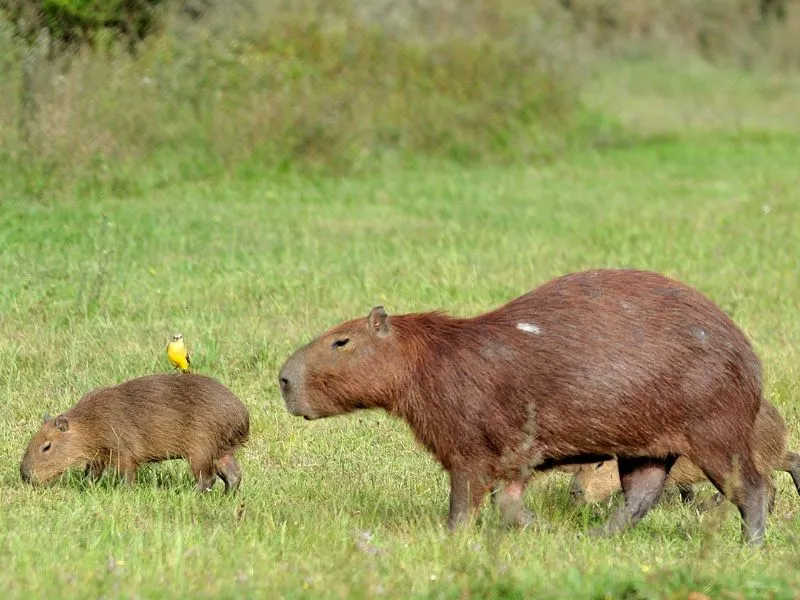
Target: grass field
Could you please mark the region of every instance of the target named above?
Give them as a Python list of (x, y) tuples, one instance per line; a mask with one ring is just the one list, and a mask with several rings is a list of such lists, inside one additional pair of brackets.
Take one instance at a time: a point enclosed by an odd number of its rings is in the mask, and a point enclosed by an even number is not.
[[(532, 484), (526, 503), (554, 525), (548, 532), (506, 530), (487, 506), (479, 526), (451, 537), (446, 532), (447, 480), (440, 468), (413, 440), (405, 425), (374, 412), (310, 423), (288, 416), (276, 387), (277, 368), (295, 347), (340, 320), (366, 314), (374, 304), (383, 303), (390, 313), (441, 308), (464, 315), (487, 310), (561, 273), (592, 267), (636, 267), (661, 271), (698, 287), (731, 314), (752, 339), (764, 365), (767, 397), (781, 409), (791, 427), (791, 447), (800, 450), (800, 170), (800, 144), (793, 130), (732, 134), (725, 124), (694, 135), (659, 136), (640, 144), (572, 155), (546, 165), (466, 168), (440, 164), (338, 179), (250, 173), (236, 177), (176, 184), (142, 195), (85, 201), (48, 196), (37, 201), (10, 194), (0, 205), (0, 407), (0, 498), (0, 588), (6, 598), (398, 597), (681, 598), (698, 591), (714, 598), (792, 598), (800, 595), (800, 500), (785, 473), (777, 476), (779, 491), (764, 550), (752, 551), (740, 546), (738, 514), (729, 503), (706, 512), (680, 504), (672, 494), (633, 531), (614, 539), (588, 540), (577, 535), (609, 515), (609, 506), (572, 507), (564, 474), (547, 474)], [(162, 349), (172, 331), (181, 329), (191, 346), (196, 371), (218, 377), (241, 397), (251, 412), (251, 441), (240, 457), (245, 480), (238, 496), (197, 496), (185, 462), (142, 467), (136, 488), (124, 489), (105, 478), (94, 487), (75, 477), (43, 490), (22, 485), (17, 462), (43, 414), (65, 410), (90, 388), (169, 369)], [(792, 112), (754, 93), (753, 107), (777, 106), (768, 119), (785, 125)], [(640, 103), (629, 118), (638, 119), (648, 108)]]

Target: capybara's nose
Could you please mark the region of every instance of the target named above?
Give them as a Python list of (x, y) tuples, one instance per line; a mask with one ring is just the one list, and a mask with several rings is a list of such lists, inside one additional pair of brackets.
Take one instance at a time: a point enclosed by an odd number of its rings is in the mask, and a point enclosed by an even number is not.
[(290, 385), (289, 380), (285, 377), (281, 375), (280, 377), (279, 375), (279, 383), (281, 391), (281, 393), (285, 396), (288, 392)]
[(25, 466), (21, 466), (20, 469), (20, 473), (22, 480), (26, 483), (30, 483), (31, 475), (29, 470)]
[(569, 490), (572, 502), (575, 503), (580, 502), (581, 498), (582, 500), (583, 493), (582, 489), (578, 486), (574, 484), (570, 486)]

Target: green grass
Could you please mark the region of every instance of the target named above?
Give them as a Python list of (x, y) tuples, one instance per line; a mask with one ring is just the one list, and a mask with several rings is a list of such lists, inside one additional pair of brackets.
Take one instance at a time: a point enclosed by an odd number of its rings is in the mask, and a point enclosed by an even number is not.
[[(109, 197), (88, 201), (8, 196), (0, 205), (0, 451), (0, 588), (5, 598), (401, 597), (678, 598), (699, 590), (715, 598), (795, 597), (800, 585), (800, 500), (786, 475), (778, 475), (779, 494), (764, 549), (755, 552), (740, 546), (738, 516), (730, 504), (702, 514), (670, 497), (629, 534), (607, 540), (587, 540), (578, 534), (607, 517), (610, 507), (571, 507), (564, 474), (547, 474), (532, 484), (526, 502), (553, 525), (551, 532), (507, 531), (487, 507), (479, 526), (451, 537), (444, 531), (448, 482), (438, 465), (415, 443), (405, 425), (376, 412), (309, 423), (287, 415), (275, 384), (278, 367), (293, 349), (327, 327), (383, 303), (390, 313), (441, 308), (464, 315), (487, 310), (557, 275), (589, 267), (636, 267), (662, 271), (700, 288), (733, 316), (753, 341), (764, 363), (767, 396), (788, 418), (792, 448), (800, 449), (800, 277), (800, 203), (797, 198), (800, 140), (789, 135), (714, 135), (580, 154), (545, 166), (464, 168), (440, 165), (340, 179), (262, 173), (164, 187), (147, 196)], [(66, 409), (90, 388), (168, 369), (163, 346), (176, 328), (186, 334), (197, 371), (217, 377), (240, 395), (252, 414), (251, 442), (240, 455), (245, 479), (237, 497), (196, 496), (185, 462), (144, 467), (133, 490), (105, 480), (92, 487), (76, 477), (40, 490), (21, 484), (17, 462), (43, 414)]]

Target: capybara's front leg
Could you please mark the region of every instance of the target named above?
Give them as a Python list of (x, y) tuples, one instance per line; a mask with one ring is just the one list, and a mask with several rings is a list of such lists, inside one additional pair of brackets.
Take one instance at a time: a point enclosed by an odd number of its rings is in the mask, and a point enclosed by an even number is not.
[(89, 462), (86, 466), (85, 472), (85, 476), (93, 483), (99, 480), (109, 463), (110, 459), (110, 453), (104, 449), (97, 452), (97, 453)]
[(450, 500), (450, 506), (448, 522), (448, 527), (451, 531), (470, 520), (473, 515), (479, 508), (488, 490), (487, 486), (480, 478), (462, 471), (453, 470), (449, 472), (451, 485)]
[(130, 456), (123, 456), (116, 456), (116, 469), (119, 476), (122, 479), (126, 485), (130, 486), (134, 484), (136, 479), (136, 473), (138, 465), (134, 459)]
[(609, 535), (621, 532), (635, 525), (657, 502), (661, 496), (666, 482), (669, 470), (674, 462), (674, 458), (661, 459), (641, 458), (619, 458), (618, 465), (621, 484), (624, 496), (624, 504), (611, 517), (605, 526), (592, 530), (593, 535)]
[(197, 490), (202, 493), (207, 492), (211, 490), (216, 480), (215, 467), (213, 460), (202, 458), (192, 458), (190, 462), (192, 472), (197, 482)]
[(521, 481), (516, 481), (495, 487), (492, 493), (492, 499), (493, 503), (498, 509), (505, 523), (519, 527), (526, 527), (534, 524), (537, 520), (535, 515), (524, 507), (523, 499), (525, 488), (525, 482)]
[(85, 476), (93, 483), (98, 481), (102, 475), (108, 463), (100, 459), (96, 459), (91, 462), (87, 464), (85, 471)]

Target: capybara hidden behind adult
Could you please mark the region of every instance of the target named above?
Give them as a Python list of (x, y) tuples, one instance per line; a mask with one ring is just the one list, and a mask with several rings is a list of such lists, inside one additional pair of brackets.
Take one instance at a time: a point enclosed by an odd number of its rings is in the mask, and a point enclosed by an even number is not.
[(66, 412), (46, 421), (29, 443), (20, 467), (22, 480), (32, 483), (43, 483), (53, 479), (72, 467), (85, 467), (87, 476), (96, 481), (110, 465), (128, 483), (134, 482), (137, 468), (143, 463), (182, 458), (188, 461), (200, 491), (210, 490), (218, 475), (223, 481), (227, 492), (237, 490), (241, 480), (241, 472), (233, 453), (246, 442), (249, 434), (249, 418), (247, 408), (228, 388), (212, 378), (196, 374), (157, 374), (134, 379), (112, 387), (98, 388), (88, 393), (74, 406)]
[(696, 290), (658, 274), (632, 270), (595, 270), (561, 276), (490, 312), (471, 318), (455, 318), (437, 312), (391, 316), (378, 306), (369, 315), (334, 327), (291, 355), (280, 370), (279, 385), (289, 413), (311, 419), (378, 407), (406, 419), (418, 439), (449, 472), (451, 489), (448, 525), (452, 528), (467, 518), (490, 491), (506, 520), (527, 522), (521, 503), (524, 485), (534, 469), (618, 458), (625, 501), (600, 532), (612, 533), (637, 523), (659, 499), (668, 474), (678, 456), (688, 456), (723, 493), (726, 489), (741, 512), (745, 540), (760, 544), (764, 535), (766, 483), (754, 462), (750, 436), (761, 401), (761, 366), (747, 339), (728, 316)]
[[(765, 400), (756, 418), (754, 432), (754, 447), (756, 466), (763, 474), (769, 474), (774, 471), (784, 471), (789, 473), (798, 492), (800, 495), (800, 454), (786, 450), (788, 431), (785, 421), (776, 407)], [(581, 465), (576, 468), (570, 489), (574, 497), (589, 502), (603, 502), (620, 489), (620, 481), (616, 460)], [(683, 500), (688, 502), (694, 495), (693, 485), (707, 481), (703, 472), (685, 457), (679, 457), (670, 472), (668, 482), (677, 487)], [(768, 479), (770, 503), (771, 507), (774, 491), (771, 475)]]

